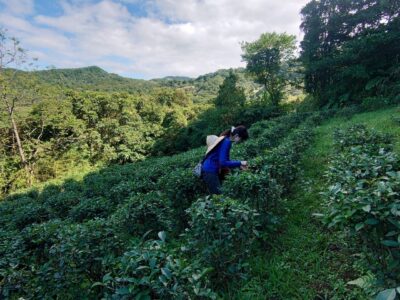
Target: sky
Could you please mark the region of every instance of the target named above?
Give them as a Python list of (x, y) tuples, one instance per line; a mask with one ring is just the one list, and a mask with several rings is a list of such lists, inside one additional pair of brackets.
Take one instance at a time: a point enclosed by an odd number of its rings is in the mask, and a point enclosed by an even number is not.
[(75, 68), (96, 65), (109, 72), (127, 77), (148, 79), (169, 76), (184, 76), (195, 77), (221, 69), (241, 67), (246, 66), (241, 58), (241, 41), (252, 42), (265, 32), (273, 32), (293, 34), (300, 40), (302, 36), (299, 28), (301, 20), (299, 12), (309, 0), (116, 0), (0, 0), (0, 27), (7, 30), (7, 34), (17, 38), (30, 57), (38, 58), (38, 67), (42, 69), (51, 67), (62, 68)]

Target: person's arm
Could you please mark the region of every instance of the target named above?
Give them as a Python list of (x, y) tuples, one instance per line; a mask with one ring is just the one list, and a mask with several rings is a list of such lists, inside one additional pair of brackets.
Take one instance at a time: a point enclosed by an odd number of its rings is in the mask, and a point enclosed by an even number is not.
[(241, 161), (233, 161), (229, 160), (229, 153), (231, 146), (231, 142), (227, 139), (226, 139), (222, 142), (221, 147), (219, 153), (219, 165), (220, 167), (237, 168), (241, 166)]

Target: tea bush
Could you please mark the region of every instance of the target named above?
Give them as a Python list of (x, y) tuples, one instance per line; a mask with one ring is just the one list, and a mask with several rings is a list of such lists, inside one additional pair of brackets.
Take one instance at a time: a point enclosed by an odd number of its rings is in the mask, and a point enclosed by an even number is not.
[(169, 173), (161, 178), (158, 183), (159, 188), (163, 191), (168, 199), (170, 199), (171, 207), (173, 211), (176, 228), (175, 228), (177, 232), (181, 232), (187, 225), (188, 218), (185, 212), (186, 209), (190, 207), (191, 203), (200, 196), (206, 194), (206, 188), (203, 182), (193, 175), (191, 167), (184, 169), (178, 169)]
[(400, 160), (390, 149), (390, 137), (368, 129), (363, 126), (356, 126), (343, 130), (337, 130), (335, 136), (335, 144), (342, 151), (330, 162), (330, 167), (326, 175), (330, 186), (324, 194), (327, 204), (327, 213), (324, 220), (329, 227), (350, 228), (352, 233), (362, 238), (364, 242), (372, 251), (381, 268), (396, 280), (400, 280), (400, 200), (398, 196), (400, 192)]
[(249, 257), (251, 248), (249, 246), (258, 238), (259, 220), (259, 215), (257, 211), (238, 201), (224, 196), (217, 197), (215, 196), (211, 198), (202, 198), (196, 201), (187, 211), (190, 217), (189, 226), (183, 235), (185, 241), (183, 250), (188, 253), (191, 257), (199, 259), (203, 265), (210, 266), (213, 270), (212, 277), (215, 284), (221, 283), (228, 279), (239, 278), (244, 275), (246, 265), (245, 259)]
[(314, 123), (320, 119), (313, 117), (310, 121), (308, 118), (304, 125), (290, 133), (283, 141), (280, 145), (251, 160), (250, 164), (252, 172), (244, 172), (234, 173), (228, 177), (223, 186), (224, 194), (235, 199), (239, 199), (261, 213), (261, 221), (264, 228), (270, 228), (271, 219), (277, 219), (270, 213), (279, 208), (279, 201), (285, 193), (287, 193), (292, 183), (295, 179), (298, 173), (298, 165), (301, 155), (313, 138), (313, 129)]
[(301, 123), (305, 121), (307, 114), (290, 114), (275, 119), (271, 121), (261, 121), (254, 124), (249, 130), (249, 134), (252, 139), (245, 144), (243, 148), (243, 153), (242, 155), (248, 159), (254, 157), (263, 153), (267, 149), (273, 148), (279, 145), (283, 138), (289, 134), (292, 129), (298, 127)]
[(6, 299), (20, 290), (22, 285), (31, 277), (25, 275), (29, 272), (29, 267), (23, 264), (25, 257), (26, 259), (27, 253), (24, 243), (19, 231), (4, 230), (0, 228), (0, 295)]
[[(177, 255), (167, 247), (164, 240), (150, 240), (141, 245), (135, 245), (125, 253), (109, 267), (110, 272), (104, 275), (101, 282), (94, 283), (93, 287), (100, 286), (104, 286), (104, 299), (195, 299), (216, 299), (216, 294), (209, 288), (210, 284), (206, 276), (209, 271), (209, 269), (203, 267), (193, 260), (189, 261)], [(158, 234), (163, 238), (164, 231)]]
[(174, 223), (173, 212), (170, 201), (165, 195), (160, 192), (149, 192), (151, 193), (134, 196), (129, 199), (110, 216), (110, 222), (116, 231), (132, 236), (141, 237), (147, 232), (152, 231), (150, 236), (154, 236), (158, 232), (164, 230), (172, 231), (174, 228)]
[[(0, 265), (8, 264), (8, 268), (2, 268), (0, 274), (4, 277), (2, 281), (1, 290), (3, 297), (11, 294), (21, 297), (31, 297), (37, 299), (57, 297), (62, 294), (64, 299), (93, 298), (94, 294), (90, 290), (90, 286), (101, 277), (102, 271), (102, 258), (118, 255), (123, 247), (123, 242), (115, 235), (108, 223), (101, 219), (96, 219), (83, 224), (69, 224), (64, 221), (54, 220), (45, 223), (32, 225), (22, 231), (19, 238), (14, 238), (3, 244), (4, 250)], [(23, 249), (23, 255), (14, 252), (17, 245), (19, 249)], [(14, 260), (9, 259), (13, 256)]]
[(269, 177), (271, 175), (265, 172), (257, 173), (242, 172), (231, 175), (226, 181), (223, 186), (224, 194), (235, 199), (240, 199), (261, 213), (267, 213), (278, 202), (281, 197), (282, 191), (282, 187), (277, 183), (275, 179)]
[(44, 206), (48, 207), (51, 213), (51, 218), (64, 218), (68, 217), (71, 208), (79, 204), (81, 196), (80, 193), (72, 190), (66, 190), (68, 191), (61, 192), (54, 194), (50, 194), (48, 198), (40, 197), (43, 198)]
[(389, 135), (380, 133), (374, 130), (368, 130), (365, 125), (360, 124), (356, 124), (345, 129), (334, 129), (334, 146), (340, 150), (353, 146), (362, 146), (371, 150), (377, 150), (383, 147), (387, 148), (390, 146), (392, 137)]
[(21, 230), (27, 226), (34, 223), (39, 223), (44, 222), (50, 219), (51, 214), (48, 207), (44, 205), (39, 201), (32, 201), (32, 199), (27, 197), (23, 197), (17, 201), (8, 203), (3, 207), (2, 212), (2, 222), (5, 228), (15, 229)]
[[(68, 180), (63, 185), (49, 185), (40, 190), (35, 190), (9, 196), (0, 205), (0, 296), (7, 298), (20, 298), (51, 299), (63, 294), (63, 299), (94, 299), (102, 297), (113, 299), (128, 299), (136, 297), (169, 299), (174, 298), (215, 298), (216, 294), (210, 288), (221, 289), (227, 280), (245, 277), (247, 270), (246, 260), (250, 255), (260, 229), (265, 229), (265, 220), (271, 217), (271, 210), (278, 204), (282, 194), (287, 190), (296, 174), (298, 159), (312, 138), (312, 126), (321, 118), (307, 114), (290, 114), (271, 121), (262, 121), (254, 124), (250, 130), (251, 139), (232, 148), (232, 157), (243, 160), (250, 159), (251, 170), (247, 172), (233, 172), (224, 183), (225, 197), (204, 198), (207, 192), (204, 183), (192, 174), (192, 168), (201, 158), (205, 151), (203, 147), (170, 157), (152, 158), (137, 163), (120, 166), (112, 166), (86, 176), (83, 181)], [(167, 245), (164, 240), (154, 240), (158, 231), (167, 231), (172, 242)]]
[(314, 136), (312, 127), (310, 126), (303, 126), (300, 128), (293, 131), (285, 142), (280, 145), (269, 154), (263, 162), (263, 165), (261, 169), (266, 170), (272, 178), (276, 179), (277, 183), (283, 187), (283, 193), (288, 191), (298, 172), (298, 163), (303, 152), (312, 140)]
[(114, 209), (115, 205), (106, 198), (104, 197), (96, 197), (90, 198), (82, 199), (79, 204), (78, 204), (71, 209), (69, 213), (69, 217), (74, 221), (78, 222), (82, 222), (88, 220), (93, 219), (97, 217), (104, 218), (108, 216)]

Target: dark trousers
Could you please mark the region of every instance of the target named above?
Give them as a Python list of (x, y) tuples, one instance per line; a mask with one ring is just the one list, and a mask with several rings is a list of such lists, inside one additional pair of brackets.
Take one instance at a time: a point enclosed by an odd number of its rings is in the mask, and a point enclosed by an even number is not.
[(210, 194), (221, 194), (221, 183), (218, 174), (214, 173), (210, 173), (204, 172), (202, 174), (202, 178), (206, 184), (208, 188)]

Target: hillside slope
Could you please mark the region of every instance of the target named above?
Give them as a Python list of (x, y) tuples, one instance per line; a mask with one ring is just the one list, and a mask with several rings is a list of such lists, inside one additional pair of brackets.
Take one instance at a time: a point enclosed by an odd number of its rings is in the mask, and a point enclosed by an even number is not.
[(327, 211), (324, 205), (324, 199), (321, 193), (327, 190), (326, 174), (328, 169), (330, 160), (335, 156), (335, 149), (333, 143), (333, 135), (336, 128), (344, 129), (356, 124), (362, 124), (372, 130), (393, 135), (393, 148), (395, 153), (400, 156), (400, 108), (393, 108), (372, 112), (362, 113), (351, 116), (337, 117), (330, 120), (317, 127), (315, 141), (305, 153), (300, 164), (301, 174), (296, 181), (291, 192), (283, 202), (284, 209), (280, 215), (282, 219), (279, 233), (270, 242), (271, 251), (265, 252), (263, 248), (250, 262), (253, 267), (253, 272), (250, 280), (244, 283), (241, 287), (233, 286), (231, 295), (226, 298), (244, 299), (368, 299), (384, 288), (396, 287), (395, 283), (389, 281), (380, 283), (372, 282), (360, 288), (360, 278), (373, 278), (370, 267), (378, 262), (371, 260), (371, 255), (363, 253), (363, 243), (355, 237), (349, 236), (340, 230), (330, 229), (322, 225), (318, 215)]
[[(247, 267), (241, 263), (251, 254), (251, 247), (256, 242), (261, 225), (268, 222), (267, 210), (287, 191), (296, 174), (296, 165), (302, 152), (312, 139), (312, 128), (319, 119), (307, 114), (289, 114), (273, 120), (258, 122), (251, 131), (253, 141), (236, 146), (231, 158), (240, 159), (244, 157), (251, 159), (252, 171), (236, 173), (229, 177), (224, 185), (226, 196), (222, 198), (208, 198), (204, 184), (192, 174), (192, 169), (204, 152), (202, 148), (170, 157), (156, 158), (122, 166), (111, 166), (85, 176), (82, 181), (72, 178), (61, 185), (48, 185), (41, 189), (33, 189), (9, 196), (0, 205), (0, 294), (6, 298), (32, 294), (37, 298), (53, 297), (57, 292), (72, 298), (80, 296), (84, 298), (117, 297), (128, 293), (144, 295), (145, 299), (156, 298), (170, 299), (182, 294), (194, 298), (201, 295), (212, 299), (225, 288), (226, 283), (233, 279), (238, 279), (247, 272)], [(264, 168), (267, 161), (274, 166), (274, 172), (269, 173)], [(265, 201), (267, 195), (273, 195), (277, 198), (272, 201)], [(288, 178), (282, 174), (293, 174)]]
[[(79, 179), (72, 178), (59, 185), (50, 184), (40, 189), (33, 189), (9, 196), (0, 205), (0, 295), (15, 298), (34, 294), (36, 298), (54, 297), (60, 292), (71, 298), (120, 298), (127, 295), (169, 299), (184, 295), (188, 298), (261, 299), (365, 299), (386, 288), (395, 287), (394, 276), (360, 288), (362, 278), (375, 278), (371, 265), (371, 256), (357, 238), (335, 228), (328, 229), (316, 214), (324, 214), (328, 208), (320, 192), (328, 190), (326, 175), (336, 153), (334, 128), (359, 123), (392, 134), (393, 148), (399, 154), (400, 138), (399, 111), (397, 107), (353, 116), (339, 112), (342, 116), (326, 121), (335, 112), (295, 113), (254, 124), (250, 130), (251, 139), (233, 148), (232, 159), (249, 159), (250, 172), (233, 172), (224, 183), (224, 196), (209, 198), (202, 182), (192, 174), (192, 169), (205, 150), (201, 148), (170, 157), (154, 158), (132, 164), (110, 166)], [(381, 261), (373, 260), (373, 265), (377, 267)]]
[(96, 66), (91, 66), (87, 67), (70, 69), (55, 69), (39, 71), (34, 72), (39, 78), (43, 82), (55, 85), (76, 89), (103, 91), (116, 91), (139, 92), (144, 92), (149, 90), (158, 86), (155, 82), (145, 80), (126, 78), (115, 74), (109, 73), (102, 69)]
[(169, 76), (162, 78), (149, 80), (135, 79), (123, 77), (116, 74), (109, 73), (96, 66), (71, 69), (57, 69), (38, 71), (34, 72), (42, 82), (54, 85), (76, 89), (113, 92), (150, 93), (154, 88), (161, 87), (181, 88), (191, 94), (194, 102), (205, 102), (209, 101), (217, 96), (219, 88), (223, 81), (229, 74), (230, 70), (238, 76), (238, 85), (242, 87), (248, 96), (254, 95), (261, 87), (252, 81), (252, 79), (247, 77), (243, 68), (227, 70), (222, 69), (212, 73), (202, 75), (196, 78), (183, 77), (179, 76)]

